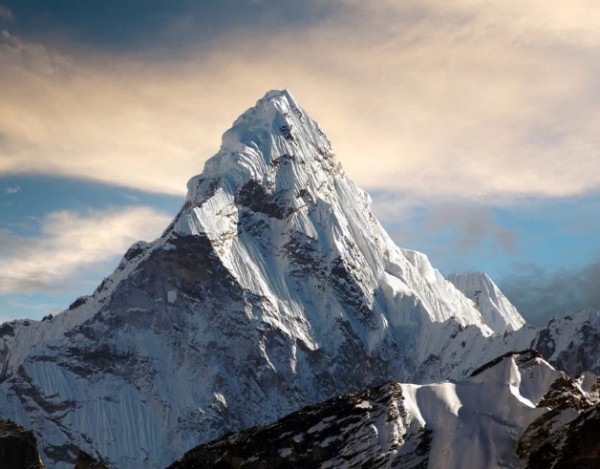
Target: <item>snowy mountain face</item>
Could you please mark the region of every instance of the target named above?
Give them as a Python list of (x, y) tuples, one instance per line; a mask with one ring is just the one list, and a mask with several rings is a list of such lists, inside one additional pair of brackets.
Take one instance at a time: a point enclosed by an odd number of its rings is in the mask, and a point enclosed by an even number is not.
[(471, 302), (435, 270), (423, 254), (397, 248), (371, 213), (369, 197), (347, 179), (323, 132), (286, 91), (271, 92), (241, 116), (225, 134), (220, 152), (208, 161), (202, 174), (189, 180), (187, 201), (173, 222), (156, 242), (133, 244), (115, 271), (91, 296), (78, 299), (66, 312), (44, 322), (18, 321), (1, 326), (0, 410), (2, 415), (35, 430), (41, 444), (44, 460), (50, 467), (68, 467), (81, 449), (118, 467), (163, 467), (188, 449), (228, 431), (269, 422), (303, 406), (392, 378), (407, 379), (415, 372), (426, 378), (441, 375), (434, 353), (453, 339), (450, 334), (487, 337), (493, 333)]
[[(196, 445), (228, 432), (272, 422), (301, 407), (394, 379), (419, 383), (463, 378), (486, 361), (511, 350), (526, 350), (537, 337), (535, 327), (503, 333), (520, 322), (502, 309), (491, 315), (477, 310), (472, 302), (430, 265), (425, 255), (396, 247), (371, 213), (369, 197), (347, 179), (322, 130), (286, 91), (272, 91), (242, 115), (224, 135), (220, 151), (206, 163), (203, 173), (189, 180), (186, 203), (160, 238), (151, 243), (138, 242), (128, 250), (118, 267), (91, 296), (79, 298), (64, 312), (46, 321), (17, 321), (0, 325), (0, 416), (35, 430), (46, 466), (56, 468), (72, 467), (80, 449), (116, 468), (162, 468)], [(415, 417), (411, 422), (435, 422), (435, 415)], [(552, 331), (545, 342), (558, 344)]]
[(472, 300), (488, 325), (496, 332), (514, 331), (519, 329), (525, 324), (525, 320), (517, 310), (503, 294), (487, 274), (480, 272), (475, 273), (461, 274), (451, 274), (446, 278), (459, 289), (466, 297)]
[[(598, 428), (598, 378), (588, 375), (587, 380), (571, 380), (548, 364), (535, 352), (506, 355), (478, 370), (467, 380), (457, 383), (446, 382), (427, 385), (400, 384), (394, 381), (303, 409), (268, 426), (232, 434), (196, 448), (172, 465), (169, 469), (185, 469), (195, 467), (230, 468), (234, 467), (261, 468), (265, 467), (358, 468), (464, 468), (521, 467), (536, 468), (543, 456), (547, 467), (577, 467), (560, 465), (573, 460), (573, 455), (582, 459), (584, 463), (599, 464), (600, 458), (597, 451), (577, 451), (583, 446), (572, 437), (573, 431), (582, 434), (585, 428)], [(586, 443), (598, 443), (598, 435), (586, 436)]]
[(587, 370), (600, 374), (600, 311), (584, 311), (574, 315), (552, 319), (547, 326), (540, 328), (531, 346), (540, 351), (555, 366), (565, 371), (572, 376), (577, 376)]

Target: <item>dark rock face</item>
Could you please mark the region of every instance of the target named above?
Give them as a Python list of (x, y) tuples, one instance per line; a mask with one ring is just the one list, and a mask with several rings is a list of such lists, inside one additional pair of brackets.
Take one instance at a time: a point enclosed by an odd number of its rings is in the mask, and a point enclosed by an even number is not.
[(519, 354), (521, 356), (519, 360), (524, 362), (529, 361), (535, 358), (540, 358), (543, 356), (535, 350), (524, 350), (522, 351), (511, 351), (504, 354), (484, 364), (478, 368), (473, 371), (470, 376), (474, 377), (480, 374), (486, 370), (491, 368), (498, 364), (505, 358), (515, 354)]
[(265, 427), (254, 427), (241, 432), (233, 433), (191, 450), (180, 460), (171, 465), (168, 469), (217, 468), (237, 468), (241, 467), (254, 469), (336, 467), (361, 468), (397, 467), (408, 468), (427, 468), (429, 450), (431, 442), (431, 431), (424, 427), (412, 428), (401, 436), (391, 429), (403, 424), (406, 416), (401, 387), (394, 381), (360, 392), (332, 399), (323, 403), (307, 407)]
[(108, 469), (108, 466), (94, 458), (87, 453), (83, 451), (79, 451), (74, 469)]
[[(579, 380), (570, 379), (565, 375), (560, 379), (554, 382), (542, 400), (538, 403), (538, 407), (547, 407), (551, 409), (530, 424), (521, 437), (518, 445), (517, 452), (526, 463), (526, 469), (567, 469), (600, 468), (600, 404), (596, 401), (592, 401), (582, 392)], [(598, 388), (598, 380), (593, 388)]]
[[(0, 420), (0, 468), (13, 469), (46, 469), (42, 462), (38, 449), (37, 442), (32, 431), (25, 428), (9, 420)], [(74, 469), (108, 469), (107, 465), (83, 451), (79, 451)]]
[(560, 411), (551, 412), (543, 422), (534, 422), (524, 435), (524, 439), (534, 434), (536, 447), (531, 453), (527, 459), (526, 469), (585, 469), (600, 468), (600, 406), (596, 405), (586, 410), (573, 420), (562, 425), (558, 424)]
[(596, 406), (583, 413), (569, 425), (567, 432), (565, 443), (556, 462), (555, 469), (587, 469), (600, 467), (600, 408)]
[(0, 467), (9, 469), (45, 469), (39, 454), (36, 440), (32, 431), (27, 430), (11, 421), (4, 420), (0, 420)]
[(262, 185), (253, 180), (249, 180), (236, 196), (236, 204), (246, 207), (256, 213), (263, 213), (270, 217), (278, 219), (282, 219), (289, 213), (283, 203), (278, 203), (278, 200), (272, 195), (268, 193)]

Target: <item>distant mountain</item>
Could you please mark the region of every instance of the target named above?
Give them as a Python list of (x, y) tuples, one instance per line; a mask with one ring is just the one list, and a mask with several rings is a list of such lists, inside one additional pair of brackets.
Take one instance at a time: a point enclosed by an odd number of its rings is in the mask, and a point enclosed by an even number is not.
[(539, 351), (552, 363), (572, 376), (577, 376), (588, 370), (600, 375), (600, 312), (590, 310), (562, 318), (553, 318), (546, 327), (540, 328), (531, 346)]
[(504, 467), (508, 468), (595, 467), (600, 466), (598, 387), (598, 377), (588, 375), (586, 380), (573, 380), (553, 368), (534, 351), (502, 356), (478, 370), (465, 381), (457, 383), (447, 382), (421, 386), (392, 382), (305, 408), (270, 425), (228, 435), (190, 451), (168, 469), (189, 469), (199, 467), (226, 468), (243, 467), (251, 469), (270, 467), (424, 468), (429, 467), (451, 469)]
[[(503, 350), (519, 350), (523, 348), (529, 348), (537, 350), (554, 366), (572, 376), (578, 376), (588, 370), (600, 374), (600, 312), (589, 310), (561, 318), (554, 318), (545, 326), (537, 328), (525, 323), (524, 319), (487, 274), (479, 272), (463, 274), (452, 274), (447, 277), (466, 297), (472, 299), (488, 325), (497, 332), (504, 330), (504, 334), (490, 339), (478, 340), (479, 353), (491, 359), (493, 355), (504, 353)], [(461, 378), (454, 374), (453, 378)]]
[(161, 237), (151, 243), (138, 242), (129, 249), (115, 271), (89, 296), (77, 299), (65, 312), (42, 321), (15, 321), (0, 325), (0, 415), (35, 431), (44, 461), (50, 468), (72, 468), (81, 450), (115, 468), (163, 468), (189, 449), (229, 432), (272, 422), (300, 408), (391, 380), (426, 384), (448, 378), (461, 381), (484, 362), (510, 351), (528, 349), (533, 343), (563, 362), (577, 352), (595, 332), (574, 327), (583, 334), (570, 349), (551, 327), (546, 333), (527, 325), (519, 329), (520, 316), (503, 304), (493, 311), (481, 306), (501, 298), (490, 280), (475, 304), (433, 268), (424, 254), (397, 247), (371, 213), (369, 196), (348, 180), (324, 133), (287, 91), (272, 91), (237, 119), (224, 136), (220, 151), (207, 161), (203, 172), (189, 181), (186, 202)]
[(504, 295), (488, 275), (482, 272), (474, 272), (476, 273), (456, 274), (451, 274), (446, 278), (452, 283), (466, 296), (472, 300), (488, 325), (495, 331), (499, 333), (518, 330), (525, 324), (525, 320), (518, 311)]

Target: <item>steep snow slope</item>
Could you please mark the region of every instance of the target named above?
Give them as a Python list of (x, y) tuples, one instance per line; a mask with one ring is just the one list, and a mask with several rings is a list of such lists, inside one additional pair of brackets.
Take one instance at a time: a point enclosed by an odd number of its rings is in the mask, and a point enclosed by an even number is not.
[(441, 378), (448, 370), (457, 375), (480, 364), (481, 355), (474, 355), (462, 365), (464, 352), (477, 349), (492, 332), (472, 303), (434, 269), (423, 254), (397, 248), (371, 213), (369, 197), (346, 178), (323, 132), (286, 91), (272, 91), (241, 116), (225, 134), (220, 152), (208, 161), (202, 174), (190, 180), (188, 196), (180, 212), (158, 241), (132, 245), (115, 271), (90, 297), (80, 298), (65, 312), (45, 322), (19, 321), (0, 326), (0, 414), (36, 430), (45, 462), (52, 467), (67, 467), (75, 460), (78, 449), (103, 458), (116, 467), (162, 467), (193, 446), (230, 430), (270, 422), (300, 407), (386, 379)]
[[(434, 468), (459, 469), (470, 467), (482, 469), (499, 467), (518, 468), (539, 459), (540, 449), (551, 434), (566, 440), (570, 437), (559, 430), (582, 427), (581, 418), (597, 401), (597, 395), (584, 390), (580, 381), (568, 379), (533, 351), (501, 357), (488, 364), (463, 382), (446, 382), (427, 385), (400, 384), (392, 382), (306, 408), (263, 428), (254, 428), (222, 438), (196, 448), (172, 465), (169, 469), (185, 469), (195, 467), (273, 467), (350, 468), (371, 467)], [(558, 444), (561, 455), (569, 455), (570, 445)], [(585, 461), (599, 462), (595, 454)], [(599, 386), (595, 377), (594, 386)]]
[(476, 372), (466, 381), (458, 383), (443, 383), (423, 386), (407, 385), (407, 391), (412, 390), (412, 399), (425, 425), (433, 431), (433, 441), (431, 446), (429, 467), (461, 468), (466, 467), (488, 468), (495, 467), (518, 467), (518, 463), (515, 448), (522, 429), (546, 410), (535, 408), (550, 386), (562, 374), (533, 354), (506, 356), (492, 366)]
[(488, 275), (482, 272), (475, 272), (464, 274), (451, 274), (446, 278), (452, 283), (466, 296), (474, 301), (479, 311), (482, 315), (487, 325), (495, 331), (499, 333), (510, 331), (518, 330), (525, 324), (525, 320), (517, 310), (504, 295)]
[[(310, 343), (320, 338), (308, 332), (304, 316), (318, 310), (315, 320), (320, 324), (334, 324), (338, 318), (364, 322), (369, 331), (363, 339), (369, 348), (375, 348), (384, 337), (380, 332), (396, 324), (417, 325), (425, 321), (441, 322), (452, 317), (462, 325), (477, 324), (488, 333), (480, 314), (434, 270), (424, 255), (396, 247), (372, 214), (369, 196), (347, 179), (320, 127), (302, 110), (287, 91), (272, 91), (240, 117), (225, 134), (220, 152), (208, 161), (202, 174), (190, 180), (186, 205), (176, 220), (172, 232), (181, 236), (204, 234), (212, 244), (224, 265), (244, 289), (265, 298), (270, 310), (264, 316), (265, 320)], [(347, 317), (347, 310), (339, 309), (338, 300), (327, 299), (330, 307), (324, 312), (323, 301), (307, 309), (307, 299), (324, 298), (322, 279), (330, 272), (336, 277), (328, 280), (339, 283), (335, 287), (353, 295), (357, 317)], [(281, 308), (292, 311), (293, 317), (301, 322), (300, 326), (281, 324)], [(306, 272), (316, 283), (303, 278)]]

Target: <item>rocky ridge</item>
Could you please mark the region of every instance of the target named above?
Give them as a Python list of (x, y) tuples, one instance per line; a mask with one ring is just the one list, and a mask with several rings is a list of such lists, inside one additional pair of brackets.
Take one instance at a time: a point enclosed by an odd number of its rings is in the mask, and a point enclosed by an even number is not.
[(187, 469), (195, 467), (233, 468), (240, 467), (255, 469), (283, 467), (313, 468), (356, 467), (448, 468), (479, 467), (535, 468), (542, 467), (592, 467), (600, 462), (599, 453), (586, 445), (598, 441), (598, 435), (588, 435), (586, 430), (598, 428), (598, 378), (590, 375), (575, 381), (553, 368), (534, 351), (516, 354), (507, 354), (483, 366), (465, 381), (457, 383), (447, 382), (421, 386), (391, 382), (303, 409), (266, 427), (254, 428), (228, 435), (190, 451), (168, 469)]
[(0, 466), (5, 468), (16, 469), (45, 469), (39, 453), (36, 439), (32, 431), (24, 428), (11, 421), (4, 420), (0, 420)]

